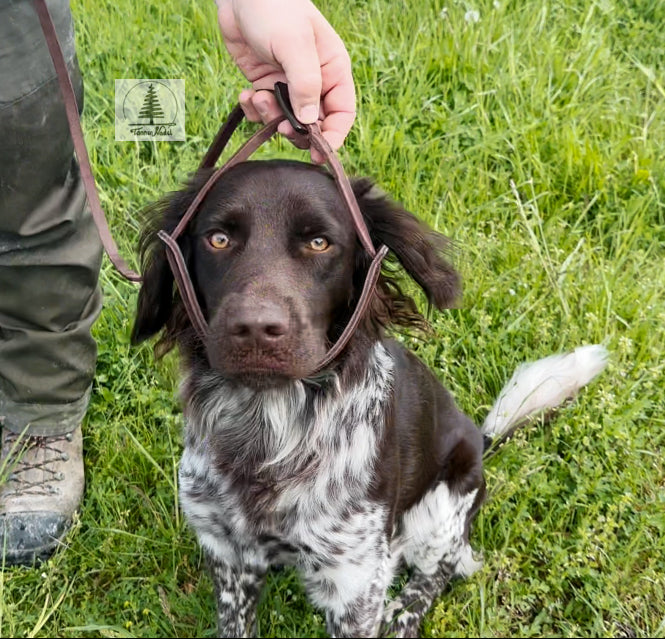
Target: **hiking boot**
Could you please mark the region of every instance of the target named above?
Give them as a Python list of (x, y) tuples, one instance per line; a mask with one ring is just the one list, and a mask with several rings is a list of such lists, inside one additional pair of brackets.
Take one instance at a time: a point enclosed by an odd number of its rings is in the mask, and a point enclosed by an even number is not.
[(36, 558), (44, 559), (52, 554), (70, 527), (73, 514), (77, 509), (82, 497), (84, 485), (84, 472), (82, 452), (82, 435), (80, 426), (69, 434), (49, 437), (18, 435), (5, 428), (2, 434), (2, 449), (0, 459), (0, 563), (4, 559), (5, 564), (32, 564)]

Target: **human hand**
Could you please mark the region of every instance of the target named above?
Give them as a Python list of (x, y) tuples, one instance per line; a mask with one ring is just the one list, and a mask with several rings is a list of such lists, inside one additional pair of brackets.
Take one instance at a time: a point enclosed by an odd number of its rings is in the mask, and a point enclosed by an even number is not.
[[(355, 93), (349, 56), (341, 39), (327, 21), (309, 0), (217, 0), (219, 25), (228, 51), (243, 74), (252, 84), (252, 88), (241, 92), (239, 102), (248, 120), (268, 122), (282, 113), (271, 91), (277, 81), (286, 81), (291, 101), (297, 119), (304, 123), (311, 123), (319, 120), (323, 136), (335, 151), (341, 146), (355, 119)], [(279, 126), (278, 131), (299, 144), (291, 125), (285, 120)], [(321, 163), (324, 158), (312, 148), (312, 160)]]

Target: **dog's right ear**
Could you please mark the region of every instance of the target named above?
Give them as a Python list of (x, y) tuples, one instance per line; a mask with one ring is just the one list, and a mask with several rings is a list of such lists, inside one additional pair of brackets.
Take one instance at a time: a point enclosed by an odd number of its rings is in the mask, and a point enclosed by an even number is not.
[[(141, 235), (139, 246), (142, 266), (142, 282), (138, 297), (137, 308), (131, 339), (133, 344), (138, 344), (155, 335), (168, 325), (171, 318), (176, 311), (177, 295), (174, 285), (174, 278), (168, 262), (164, 243), (158, 238), (158, 230), (164, 230), (170, 235), (211, 173), (212, 169), (205, 169), (192, 176), (184, 188), (147, 207), (143, 215), (149, 220), (148, 225)], [(186, 261), (188, 252), (186, 232), (178, 241)]]

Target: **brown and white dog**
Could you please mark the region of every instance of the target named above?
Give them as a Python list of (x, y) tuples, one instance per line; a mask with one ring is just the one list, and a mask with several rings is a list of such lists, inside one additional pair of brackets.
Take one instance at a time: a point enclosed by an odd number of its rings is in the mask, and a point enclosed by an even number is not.
[[(465, 416), (429, 369), (399, 343), (384, 336), (386, 329), (425, 326), (414, 304), (385, 269), (364, 319), (342, 354), (323, 371), (310, 375), (345, 327), (357, 303), (370, 259), (360, 244), (332, 177), (322, 168), (291, 161), (244, 162), (227, 172), (210, 192), (179, 242), (210, 332), (204, 340), (196, 335), (179, 298), (157, 230), (172, 231), (209, 173), (203, 170), (181, 191), (156, 204), (154, 223), (143, 236), (144, 277), (132, 339), (137, 343), (161, 332), (158, 352), (179, 346), (186, 375), (181, 391), (186, 423), (180, 474), (181, 503), (207, 557), (216, 593), (219, 636), (240, 637), (254, 634), (257, 602), (268, 569), (274, 565), (296, 565), (313, 603), (325, 610), (329, 634), (342, 637), (416, 636), (423, 616), (452, 575), (469, 575), (479, 566), (469, 543), (469, 526), (484, 497), (482, 454), (494, 438), (502, 438), (532, 413), (554, 407), (602, 371), (607, 357), (602, 346), (588, 346), (522, 367), (506, 386), (481, 429)], [(434, 306), (450, 308), (459, 292), (459, 276), (446, 258), (447, 240), (377, 190), (368, 179), (354, 180), (353, 189), (375, 245), (386, 244)], [(386, 593), (401, 565), (411, 568), (410, 578), (397, 598), (385, 606)]]

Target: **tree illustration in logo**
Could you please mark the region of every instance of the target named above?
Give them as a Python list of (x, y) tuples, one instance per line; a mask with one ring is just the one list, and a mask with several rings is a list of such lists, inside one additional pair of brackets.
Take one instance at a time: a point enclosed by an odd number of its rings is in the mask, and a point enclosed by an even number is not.
[(151, 83), (148, 88), (147, 92), (145, 96), (141, 110), (138, 115), (139, 118), (145, 118), (149, 119), (149, 124), (153, 126), (155, 118), (164, 118), (164, 112), (159, 102), (154, 85)]

